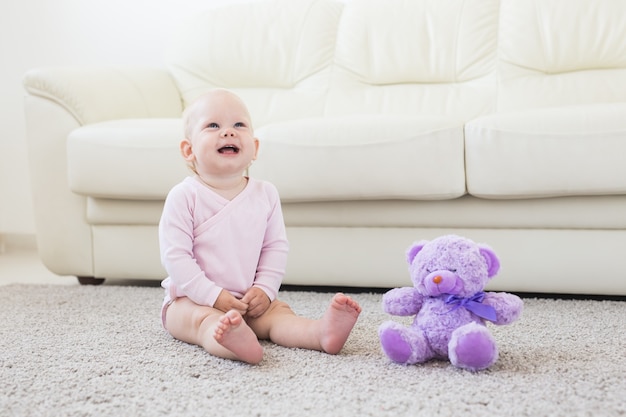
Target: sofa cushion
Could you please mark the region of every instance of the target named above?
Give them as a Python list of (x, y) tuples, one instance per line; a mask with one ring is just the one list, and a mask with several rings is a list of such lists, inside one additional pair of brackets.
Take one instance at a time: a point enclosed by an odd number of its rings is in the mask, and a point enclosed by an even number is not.
[(256, 133), (261, 141), (258, 160), (252, 165), (250, 172), (253, 176), (271, 181), (276, 185), (284, 201), (310, 201), (400, 199), (429, 200), (457, 198), (465, 193), (463, 134), (463, 123), (443, 117), (415, 117), (372, 115), (351, 116), (328, 118), (311, 118), (274, 124), (258, 129)]
[(427, 1), (384, 0), (346, 1), (338, 27), (334, 64), (331, 72), (332, 82), (329, 90), (325, 114), (338, 115), (373, 113), (405, 115), (444, 115), (465, 120), (493, 112), (496, 92), (496, 60), (499, 0), (474, 0), (469, 8), (466, 2), (451, 0)]
[[(166, 61), (186, 105), (203, 92), (216, 87), (228, 88), (240, 94), (250, 109), (255, 124), (260, 126), (270, 121), (299, 117), (303, 112), (310, 115), (321, 115), (328, 85), (328, 73), (332, 63), (337, 27), (343, 6), (342, 2), (331, 0), (276, 0), (272, 1), (224, 4), (193, 15), (175, 30), (167, 48)], [(236, 31), (233, 26), (233, 16), (236, 16)]]
[(164, 199), (170, 189), (189, 173), (178, 147), (183, 134), (181, 119), (124, 119), (87, 125), (72, 131), (67, 140), (68, 178), (70, 188), (73, 192), (84, 195), (103, 198), (148, 200), (153, 199)]
[(347, 1), (341, 19), (337, 37), (336, 58), (337, 66), (349, 71), (361, 83), (376, 85), (393, 85), (407, 83), (460, 83), (486, 76), (494, 70), (497, 39), (499, 0), (481, 0), (473, 7), (467, 7), (466, 3), (453, 0), (425, 1), (387, 0)]
[(489, 115), (469, 122), (466, 126), (466, 170), (468, 191), (471, 195), (487, 198), (525, 198), (582, 195), (609, 195), (626, 194), (626, 165), (623, 160), (626, 153), (626, 103), (606, 103), (600, 104), (538, 109)]
[(512, 1), (500, 1), (500, 15), (498, 43), (499, 70), (498, 111), (513, 111), (533, 108), (608, 102), (623, 102), (626, 97), (626, 20), (626, 2), (610, 0), (570, 0)]

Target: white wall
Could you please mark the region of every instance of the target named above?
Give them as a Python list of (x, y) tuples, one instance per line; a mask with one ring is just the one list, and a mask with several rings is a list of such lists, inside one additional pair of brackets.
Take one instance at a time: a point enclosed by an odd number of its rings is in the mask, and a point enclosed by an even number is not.
[(231, 0), (2, 0), (0, 7), (0, 234), (33, 234), (35, 230), (29, 184), (28, 165), (26, 150), (23, 105), (24, 92), (21, 82), (22, 76), (28, 69), (41, 66), (72, 65), (162, 65), (162, 44), (175, 24), (185, 16), (214, 5), (235, 2)]

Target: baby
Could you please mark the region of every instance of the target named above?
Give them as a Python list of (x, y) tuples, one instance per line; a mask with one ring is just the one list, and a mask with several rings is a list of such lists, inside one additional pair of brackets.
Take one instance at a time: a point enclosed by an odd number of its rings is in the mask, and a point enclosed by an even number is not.
[(311, 349), (336, 354), (342, 349), (361, 311), (359, 303), (343, 293), (335, 294), (322, 318), (315, 320), (297, 316), (286, 303), (276, 299), (285, 270), (288, 250), (288, 244), (278, 192), (272, 184), (245, 176), (246, 170), (257, 157), (259, 141), (254, 135), (250, 115), (244, 102), (229, 90), (215, 89), (201, 96), (186, 109), (183, 116), (185, 137), (180, 144), (181, 154), (195, 175), (187, 178), (173, 188), (167, 196), (159, 226), (159, 237), (162, 262), (169, 276), (161, 283), (165, 290), (162, 317), (164, 327), (176, 339), (201, 346), (215, 356), (257, 364), (263, 359), (263, 351), (258, 339), (269, 340), (281, 346)]

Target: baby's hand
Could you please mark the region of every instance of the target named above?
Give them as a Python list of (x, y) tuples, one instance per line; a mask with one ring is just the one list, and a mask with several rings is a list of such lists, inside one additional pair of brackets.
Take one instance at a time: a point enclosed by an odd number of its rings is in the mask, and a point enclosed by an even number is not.
[(262, 289), (255, 287), (251, 287), (241, 300), (244, 303), (248, 305), (248, 309), (247, 313), (248, 317), (253, 318), (257, 318), (263, 314), (270, 306), (270, 300), (266, 293)]
[(248, 311), (248, 304), (238, 299), (226, 290), (222, 289), (220, 293), (213, 306), (215, 308), (221, 311), (226, 312), (233, 310), (238, 311), (241, 315), (245, 315)]

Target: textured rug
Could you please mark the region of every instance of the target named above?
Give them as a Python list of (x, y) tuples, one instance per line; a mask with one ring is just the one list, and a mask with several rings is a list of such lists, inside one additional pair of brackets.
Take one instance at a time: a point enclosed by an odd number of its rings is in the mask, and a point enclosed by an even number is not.
[[(390, 363), (379, 349), (377, 326), (389, 317), (380, 310), (381, 293), (352, 293), (364, 310), (342, 353), (336, 356), (298, 349), (288, 349), (264, 342), (265, 358), (258, 367), (211, 357), (200, 348), (173, 340), (160, 326), (161, 288), (106, 285), (100, 287), (13, 285), (0, 287), (4, 295), (0, 308), (0, 416), (346, 416), (618, 416), (626, 414), (626, 301), (526, 299), (523, 318), (509, 326), (490, 326), (500, 348), (500, 360), (489, 370), (476, 373), (456, 369), (447, 362), (436, 361), (417, 366), (403, 366)], [(313, 318), (320, 317), (330, 299), (330, 293), (284, 291), (279, 295), (299, 314)]]

